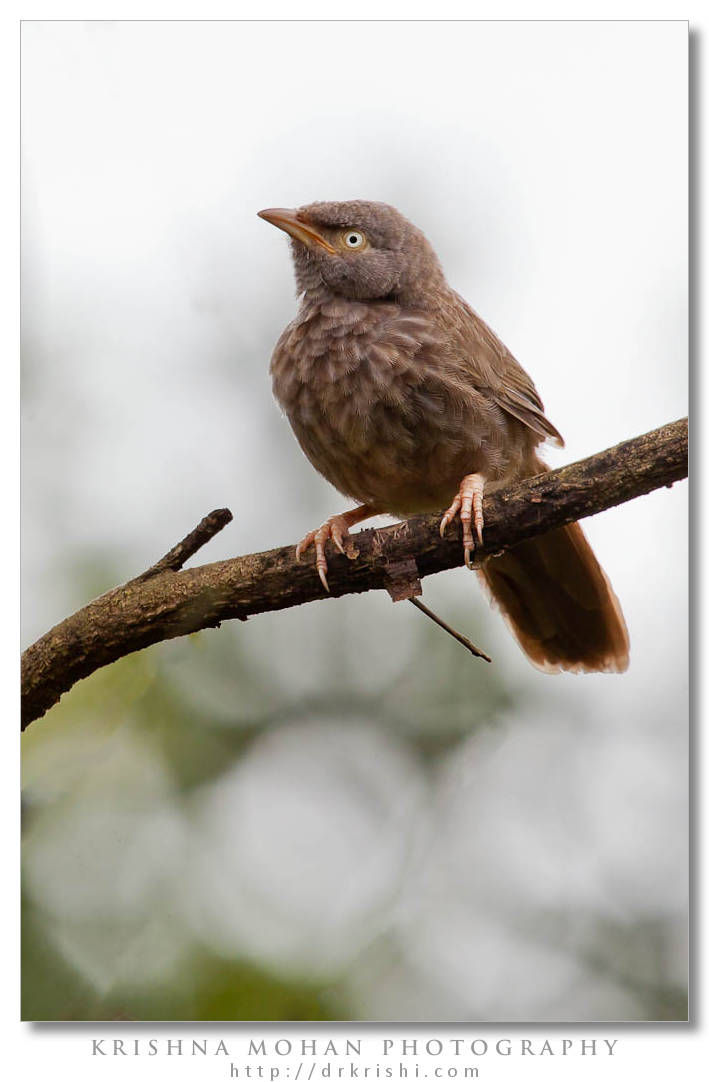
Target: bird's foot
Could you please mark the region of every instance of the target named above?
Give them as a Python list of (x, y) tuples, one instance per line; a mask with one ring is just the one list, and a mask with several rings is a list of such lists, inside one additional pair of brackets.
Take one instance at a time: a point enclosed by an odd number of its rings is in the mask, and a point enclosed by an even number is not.
[(325, 554), (325, 544), (329, 538), (341, 554), (346, 555), (344, 543), (349, 533), (349, 527), (377, 513), (367, 505), (363, 505), (348, 512), (331, 517), (317, 529), (309, 532), (297, 545), (295, 553), (296, 560), (300, 561), (302, 554), (313, 545), (315, 549), (315, 565), (324, 588), (330, 592), (327, 576), (328, 566)]
[(458, 493), (442, 518), (440, 525), (440, 533), (442, 537), (448, 525), (456, 516), (460, 517), (463, 530), (464, 559), (467, 567), (472, 569), (471, 556), (475, 548), (472, 528), (474, 524), (478, 541), (482, 546), (484, 521), (483, 514), (483, 497), (485, 485), (485, 477), (480, 473), (467, 475), (461, 481)]

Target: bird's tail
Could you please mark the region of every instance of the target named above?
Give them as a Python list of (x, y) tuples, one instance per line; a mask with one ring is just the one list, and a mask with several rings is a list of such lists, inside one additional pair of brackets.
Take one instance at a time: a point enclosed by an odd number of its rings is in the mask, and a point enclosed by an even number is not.
[(627, 669), (629, 658), (629, 639), (621, 607), (607, 577), (598, 562), (579, 524), (573, 523), (513, 547), (499, 557), (490, 558), (481, 566), (481, 574), (517, 640), (534, 665), (548, 672), (622, 672)]

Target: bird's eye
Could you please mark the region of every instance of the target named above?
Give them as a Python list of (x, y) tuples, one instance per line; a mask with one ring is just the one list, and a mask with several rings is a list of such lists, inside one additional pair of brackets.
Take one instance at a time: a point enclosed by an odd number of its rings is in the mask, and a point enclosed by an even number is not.
[(362, 248), (365, 242), (365, 238), (363, 234), (355, 230), (348, 230), (344, 235), (344, 242), (346, 247), (351, 250)]

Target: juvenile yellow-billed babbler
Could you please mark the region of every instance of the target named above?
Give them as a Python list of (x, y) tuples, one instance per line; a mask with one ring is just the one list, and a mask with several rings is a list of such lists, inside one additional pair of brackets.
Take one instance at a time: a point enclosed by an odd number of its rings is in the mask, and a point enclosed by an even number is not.
[[(481, 318), (448, 285), (436, 255), (424, 235), (393, 207), (372, 201), (314, 202), (297, 210), (269, 209), (259, 215), (289, 234), (301, 307), (276, 344), (271, 365), (274, 391), (306, 456), (325, 478), (360, 505), (308, 534), (297, 548), (299, 555), (313, 545), (317, 570), (327, 588), (326, 540), (341, 550), (349, 527), (380, 512), (400, 516), (445, 508), (441, 530), (456, 516), (461, 517), (466, 563), (470, 564), (476, 538), (483, 540), (483, 493), (548, 469), (535, 452), (544, 440), (564, 441), (546, 415), (532, 380)], [(483, 563), (479, 571), (530, 661), (547, 671), (625, 671), (628, 663), (628, 637), (620, 605), (579, 524), (575, 523), (523, 543)]]

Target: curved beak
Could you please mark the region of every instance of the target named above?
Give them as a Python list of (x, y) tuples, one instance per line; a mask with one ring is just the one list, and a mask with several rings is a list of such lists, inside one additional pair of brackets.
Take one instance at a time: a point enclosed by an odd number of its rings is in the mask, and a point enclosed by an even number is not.
[(337, 254), (336, 249), (307, 222), (299, 218), (297, 210), (281, 208), (269, 208), (258, 212), (259, 217), (281, 229), (293, 238), (310, 247), (317, 243), (330, 254)]

